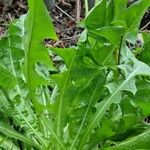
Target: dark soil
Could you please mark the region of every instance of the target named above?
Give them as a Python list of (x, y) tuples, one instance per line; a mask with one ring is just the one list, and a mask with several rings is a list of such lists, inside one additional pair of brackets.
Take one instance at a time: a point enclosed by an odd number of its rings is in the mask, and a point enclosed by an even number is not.
[(4, 35), (7, 30), (7, 29), (9, 22), (10, 22), (15, 19), (24, 14), (27, 12), (27, 2), (23, 0), (13, 0), (12, 5), (8, 7), (6, 11), (4, 12), (3, 13), (3, 8), (1, 5), (0, 10), (0, 37), (4, 36)]
[(143, 28), (146, 24), (147, 26), (143, 29), (146, 30), (150, 30), (150, 9), (149, 9), (144, 16), (141, 23), (141, 28)]
[[(54, 42), (49, 41), (49, 44), (52, 44), (52, 46), (63, 47), (68, 47), (74, 45), (76, 45), (78, 38), (82, 30), (78, 27), (78, 24), (76, 19), (77, 13), (76, 7), (76, 3), (75, 1), (73, 2), (69, 2), (70, 6), (68, 5), (59, 4), (57, 5), (58, 7), (53, 8), (50, 14), (52, 16), (54, 25), (56, 30), (57, 36), (58, 34), (59, 41), (52, 43)], [(81, 14), (84, 14), (84, 9), (81, 10), (80, 18), (81, 19), (83, 19), (84, 15), (83, 17)], [(66, 12), (69, 15), (68, 17), (66, 14), (65, 14)], [(63, 10), (65, 12), (64, 14)]]

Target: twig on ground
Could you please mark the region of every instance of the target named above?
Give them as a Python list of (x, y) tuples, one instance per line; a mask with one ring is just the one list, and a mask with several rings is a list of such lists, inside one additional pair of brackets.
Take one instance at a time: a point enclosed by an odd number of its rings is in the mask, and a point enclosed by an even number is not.
[(142, 31), (147, 28), (150, 24), (150, 20), (147, 24), (140, 29)]
[(71, 37), (65, 37), (60, 40), (70, 40), (76, 38), (77, 38), (81, 35), (79, 34)]
[(54, 4), (56, 5), (54, 6), (64, 14), (67, 16), (76, 23), (77, 23), (76, 20), (67, 13), (61, 9), (58, 5)]
[(76, 5), (77, 9), (76, 7), (77, 11), (76, 18), (77, 22), (80, 22), (81, 9), (81, 1), (79, 0), (76, 1)]

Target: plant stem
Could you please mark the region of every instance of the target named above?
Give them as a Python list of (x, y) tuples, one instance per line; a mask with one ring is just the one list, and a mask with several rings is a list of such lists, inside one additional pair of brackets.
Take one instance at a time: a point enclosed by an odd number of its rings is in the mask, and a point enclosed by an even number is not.
[(88, 0), (84, 0), (85, 6), (85, 16), (87, 16), (89, 12), (88, 9)]

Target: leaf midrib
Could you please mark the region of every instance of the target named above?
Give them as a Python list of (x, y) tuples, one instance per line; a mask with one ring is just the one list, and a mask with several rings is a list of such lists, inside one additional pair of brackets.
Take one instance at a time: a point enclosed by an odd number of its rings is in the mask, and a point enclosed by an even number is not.
[[(18, 112), (22, 117), (24, 121), (25, 121), (31, 130), (33, 131), (40, 141), (44, 143), (43, 139), (41, 137), (37, 132), (28, 121), (24, 116), (20, 110), (19, 110), (17, 106), (16, 108)], [(11, 63), (12, 71), (15, 77), (17, 77), (15, 69), (13, 60), (11, 52), (11, 49), (10, 51), (10, 59)], [(23, 101), (24, 103), (24, 98), (23, 98), (21, 93), (20, 86), (18, 84), (17, 82), (17, 84), (16, 87), (17, 85), (17, 90), (20, 95), (22, 103)], [(31, 29), (32, 28), (33, 30), (34, 22), (35, 21), (32, 21)], [(29, 68), (27, 64), (27, 70), (28, 68), (27, 75), (29, 71)], [(30, 38), (29, 39), (31, 40), (28, 40), (31, 41), (32, 33), (33, 33), (32, 31)], [(27, 58), (30, 56), (27, 51)], [(29, 43), (28, 49), (30, 47), (30, 43), (29, 41)], [(10, 38), (9, 40), (9, 46), (10, 44)], [(35, 12), (34, 14), (35, 17)], [(28, 65), (28, 60), (27, 63)], [(35, 8), (33, 9), (35, 10)], [(32, 11), (34, 12), (36, 11), (34, 11)]]
[(72, 150), (74, 147), (74, 145), (77, 139), (80, 134), (81, 129), (82, 129), (86, 119), (88, 113), (94, 98), (96, 90), (97, 90), (98, 85), (101, 80), (102, 79), (99, 79), (96, 85), (90, 100), (90, 102), (84, 116), (82, 122), (76, 135), (70, 148), (70, 150)]
[(90, 132), (90, 131), (99, 117), (101, 113), (102, 115), (103, 111), (107, 106), (110, 102), (112, 98), (116, 95), (127, 82), (133, 77), (140, 68), (140, 65), (139, 67), (135, 69), (136, 70), (131, 73), (131, 74), (123, 83), (112, 95), (107, 101), (104, 105), (99, 111), (95, 117), (94, 117), (90, 123), (87, 128), (80, 144), (79, 149), (82, 149), (84, 143), (87, 137)]
[[(2, 132), (6, 134), (6, 133), (9, 133), (9, 135), (11, 135), (11, 137), (13, 137), (13, 138), (16, 137), (16, 139), (20, 140), (21, 141), (25, 142), (26, 143), (31, 145), (34, 145), (36, 148), (41, 149), (39, 146), (39, 145), (34, 142), (31, 141), (31, 140), (28, 139), (24, 136), (23, 135), (19, 135), (19, 134), (15, 133), (16, 131), (13, 132), (13, 131), (12, 131), (2, 126), (2, 125), (0, 125), (0, 129)], [(17, 138), (18, 137), (18, 138)]]
[(74, 63), (77, 51), (77, 49), (72, 60), (70, 66), (68, 70), (66, 79), (65, 79), (63, 88), (61, 93), (62, 93), (60, 97), (60, 100), (58, 109), (57, 124), (57, 135), (60, 139), (61, 135), (61, 127), (62, 113), (63, 100), (63, 96), (64, 97), (67, 85), (71, 72), (73, 66), (73, 62)]

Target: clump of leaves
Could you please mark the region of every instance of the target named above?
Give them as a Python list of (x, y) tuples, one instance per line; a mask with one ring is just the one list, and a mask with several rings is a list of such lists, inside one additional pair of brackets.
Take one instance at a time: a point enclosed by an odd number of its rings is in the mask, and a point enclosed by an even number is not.
[[(145, 0), (141, 0), (127, 7), (127, 0), (105, 0), (97, 1), (96, 6), (92, 9), (81, 23), (84, 30), (80, 37), (77, 47), (63, 48), (52, 48), (46, 49), (42, 41), (47, 38), (58, 40), (51, 20), (42, 0), (28, 0), (29, 10), (27, 14), (11, 24), (7, 36), (0, 40), (0, 70), (1, 74), (0, 83), (0, 110), (1, 114), (0, 125), (0, 147), (4, 149), (41, 149), (47, 150), (52, 149), (77, 150), (106, 149), (124, 150), (129, 149), (148, 149), (150, 146), (150, 131), (149, 124), (144, 123), (144, 118), (150, 115), (149, 107), (150, 103), (150, 69), (149, 64), (150, 56), (149, 52), (150, 36), (149, 32), (140, 32), (139, 27), (141, 19), (147, 9), (150, 5), (150, 1)], [(138, 47), (136, 43), (139, 34), (142, 40), (142, 47)]]

